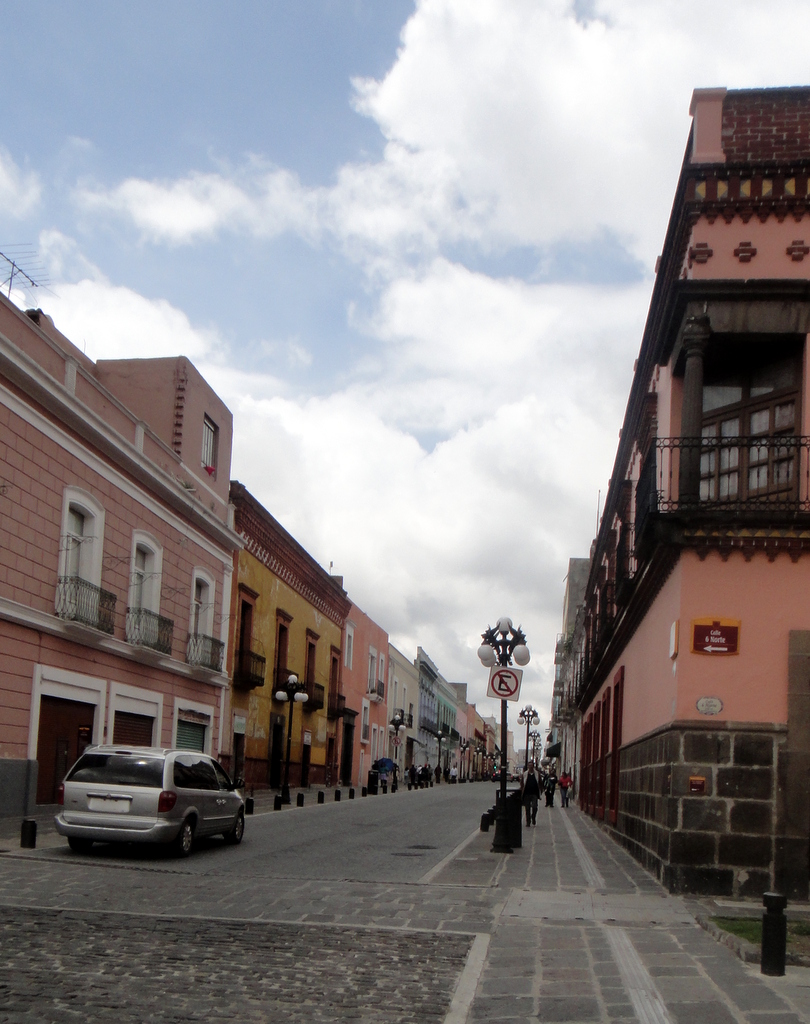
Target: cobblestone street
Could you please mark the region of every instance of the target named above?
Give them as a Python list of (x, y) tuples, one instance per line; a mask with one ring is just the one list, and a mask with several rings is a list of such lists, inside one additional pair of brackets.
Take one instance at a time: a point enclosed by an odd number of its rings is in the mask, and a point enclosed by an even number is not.
[(188, 919), (4, 908), (1, 927), (2, 975), (0, 982), (0, 1018), (3, 1022), (97, 1021), (139, 1024), (143, 1022), (218, 1021), (389, 1021), (393, 1024), (442, 1021), (472, 938), (421, 933), (221, 921), (189, 923)]

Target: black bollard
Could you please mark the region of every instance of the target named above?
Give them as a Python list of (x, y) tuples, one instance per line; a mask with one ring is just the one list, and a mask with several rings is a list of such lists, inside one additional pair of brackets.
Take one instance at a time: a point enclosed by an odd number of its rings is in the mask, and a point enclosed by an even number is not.
[(387, 783), (382, 783), (382, 793), (387, 795), (388, 789)]
[(368, 793), (367, 787), (362, 787), (361, 790), (361, 796), (363, 797), (367, 797)]
[(488, 832), (490, 827), (490, 820), (488, 812), (484, 812), (481, 817), (480, 826), (480, 831), (484, 832)]
[(787, 921), (784, 913), (787, 903), (786, 897), (777, 893), (769, 892), (763, 894), (763, 901), (766, 911), (763, 915), (762, 922), (761, 973), (770, 976), (785, 976), (786, 953)]
[(20, 844), (21, 848), (30, 849), (36, 848), (37, 822), (33, 819), (26, 818), (22, 820)]
[(335, 802), (340, 802), (341, 798), (341, 790), (336, 788), (335, 793)]
[(254, 799), (252, 796), (245, 799), (245, 815), (253, 815), (254, 811)]
[(355, 792), (354, 788), (350, 788), (349, 791), (349, 799), (354, 801), (355, 797)]
[(297, 793), (297, 807), (303, 807), (304, 805), (305, 797), (305, 793)]
[(317, 798), (318, 805), (319, 804), (323, 804), (325, 801), (325, 795), (323, 791), (318, 791)]
[(279, 812), (282, 808), (282, 799), (281, 795), (277, 794), (274, 799), (274, 810)]

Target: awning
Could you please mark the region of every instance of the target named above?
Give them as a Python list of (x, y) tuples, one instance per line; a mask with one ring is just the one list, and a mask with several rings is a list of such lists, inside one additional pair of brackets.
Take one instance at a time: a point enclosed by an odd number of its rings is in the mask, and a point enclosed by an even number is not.
[(550, 758), (561, 757), (561, 741), (553, 744), (546, 749), (546, 757)]

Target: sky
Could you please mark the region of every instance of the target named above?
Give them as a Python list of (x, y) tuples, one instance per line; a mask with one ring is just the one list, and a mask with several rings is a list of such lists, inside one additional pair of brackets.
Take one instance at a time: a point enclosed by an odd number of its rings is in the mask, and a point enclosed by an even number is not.
[(476, 652), (482, 631), (505, 614), (524, 628), (532, 654), (521, 694), (547, 721), (568, 558), (588, 555), (612, 464), (663, 237), (690, 126), (689, 102), (695, 87), (739, 88), (809, 84), (810, 5), (804, 0), (301, 0), (243, 0), (236, 6), (184, 0), (112, 4), (104, 0), (6, 0), (0, 51), (0, 253), (32, 252), (26, 263), (39, 288), (10, 294), (20, 306), (39, 305), (91, 359), (182, 354), (190, 357), (235, 415), (232, 477), (241, 481), (323, 566), (342, 576), (350, 596), (410, 659), (421, 645), (448, 680), (466, 683), (482, 714), (496, 714)]

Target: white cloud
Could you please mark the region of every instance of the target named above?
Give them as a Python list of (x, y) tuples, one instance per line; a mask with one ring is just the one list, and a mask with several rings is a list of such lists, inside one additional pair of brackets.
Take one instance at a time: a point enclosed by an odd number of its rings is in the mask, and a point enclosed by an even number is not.
[[(315, 243), (326, 237), (371, 270), (394, 276), (406, 260), (430, 258), (461, 241), (488, 251), (511, 246), (546, 247), (564, 239), (586, 246), (607, 229), (650, 269), (660, 245), (689, 125), (688, 104), (695, 85), (745, 86), (797, 82), (807, 77), (804, 40), (810, 32), (810, 7), (801, 0), (746, 5), (743, 17), (738, 4), (692, 0), (651, 4), (640, 0), (597, 0), (592, 18), (577, 17), (572, 0), (476, 0), (422, 0), (406, 26), (397, 59), (383, 80), (355, 80), (355, 109), (374, 120), (388, 141), (381, 161), (344, 164), (331, 186), (304, 187), (294, 174), (251, 156), (239, 170), (189, 174), (176, 182), (129, 179), (111, 189), (85, 187), (77, 194), (85, 209), (127, 217), (148, 239), (172, 243), (187, 242), (231, 231), (269, 238), (290, 230)], [(791, 24), (789, 39), (781, 29)]]
[(16, 218), (23, 218), (32, 212), (40, 202), (41, 194), (41, 185), (38, 175), (31, 171), (21, 171), (7, 150), (0, 147), (0, 214), (7, 215)]
[(162, 357), (168, 354), (184, 355), (194, 360), (215, 359), (222, 345), (214, 332), (193, 327), (186, 314), (161, 298), (149, 299), (128, 288), (111, 284), (100, 271), (85, 258), (74, 241), (55, 230), (40, 234), (39, 249), (49, 268), (54, 283), (47, 297), (40, 300), (58, 329), (95, 361), (102, 358)]

